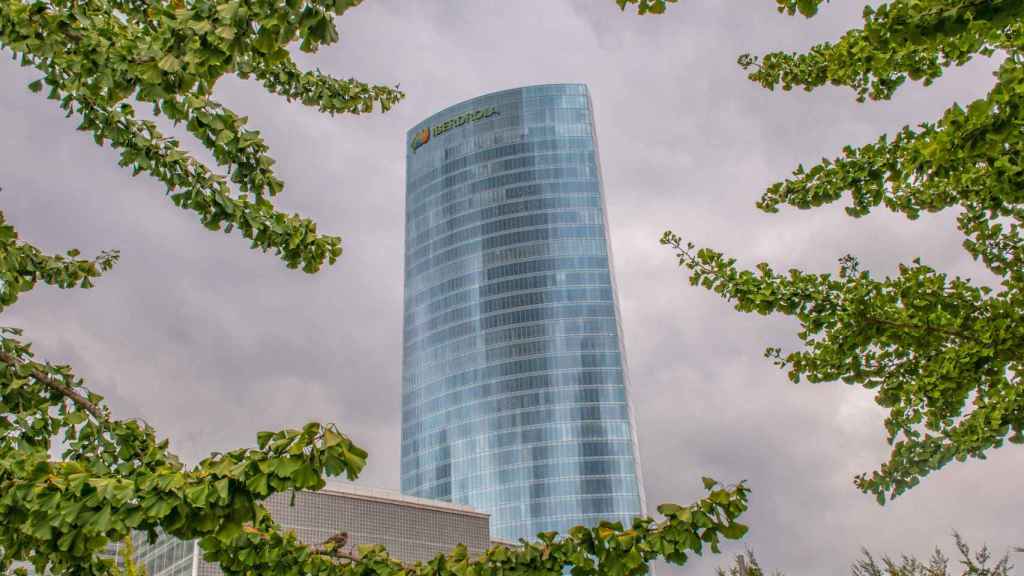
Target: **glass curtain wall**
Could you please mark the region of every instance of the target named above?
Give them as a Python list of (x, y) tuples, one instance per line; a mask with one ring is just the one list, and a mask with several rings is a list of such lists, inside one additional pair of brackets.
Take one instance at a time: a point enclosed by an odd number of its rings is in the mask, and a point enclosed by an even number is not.
[(465, 504), (491, 514), (491, 537), (511, 540), (603, 520), (628, 522), (642, 511), (642, 490), (608, 240), (602, 185), (589, 93), (585, 85), (560, 84), (527, 87), (488, 94), (450, 107), (417, 124), (407, 135), (407, 167), (401, 487), (404, 494)]

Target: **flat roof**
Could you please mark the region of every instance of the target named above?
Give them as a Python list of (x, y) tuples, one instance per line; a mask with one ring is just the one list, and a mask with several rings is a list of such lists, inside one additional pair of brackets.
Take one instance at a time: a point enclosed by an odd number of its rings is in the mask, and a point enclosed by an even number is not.
[(450, 502), (403, 495), (399, 492), (385, 489), (366, 487), (336, 480), (328, 480), (326, 486), (318, 492), (392, 503), (402, 505), (483, 517), (490, 517), (488, 513), (481, 512), (469, 506)]

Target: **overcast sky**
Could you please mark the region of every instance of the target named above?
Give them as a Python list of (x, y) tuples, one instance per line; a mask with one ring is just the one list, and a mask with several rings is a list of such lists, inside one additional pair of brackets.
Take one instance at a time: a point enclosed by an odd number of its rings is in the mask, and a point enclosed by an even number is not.
[[(338, 264), (312, 276), (288, 270), (273, 256), (251, 251), (243, 238), (208, 232), (192, 213), (174, 209), (158, 181), (117, 167), (113, 151), (95, 146), (55, 104), (23, 87), (37, 75), (6, 58), (0, 62), (0, 207), (24, 238), (51, 251), (121, 249), (123, 261), (90, 292), (38, 288), (5, 313), (2, 324), (22, 326), (42, 358), (73, 365), (121, 416), (146, 418), (190, 462), (212, 451), (253, 444), (256, 431), (300, 425), (309, 420), (335, 421), (371, 454), (360, 485), (398, 489), (399, 466), (405, 130), (442, 107), (491, 91), (546, 82), (583, 82), (592, 90), (648, 504), (699, 498), (702, 474), (732, 483), (746, 478), (753, 490), (747, 539), (724, 547), (731, 554), (752, 546), (764, 566), (791, 574), (845, 574), (863, 545), (879, 553), (928, 555), (936, 543), (950, 552), (954, 527), (971, 543), (988, 542), (998, 553), (1024, 541), (1024, 450), (1013, 446), (992, 452), (989, 460), (950, 465), (883, 509), (853, 487), (853, 475), (873, 469), (887, 457), (882, 418), (870, 392), (840, 384), (793, 385), (761, 355), (766, 345), (794, 346), (796, 326), (790, 319), (741, 315), (713, 294), (692, 287), (657, 237), (667, 228), (753, 265), (759, 261), (820, 272), (836, 271), (838, 257), (851, 252), (879, 274), (915, 257), (956, 274), (985, 277), (963, 251), (950, 214), (926, 216), (913, 224), (885, 213), (853, 221), (837, 206), (806, 212), (761, 213), (753, 207), (764, 188), (805, 164), (910, 124), (936, 118), (954, 100), (964, 104), (988, 91), (994, 62), (983, 59), (950, 73), (931, 88), (908, 87), (893, 102), (858, 104), (848, 89), (770, 93), (748, 81), (735, 63), (739, 53), (806, 48), (858, 23), (861, 3), (832, 3), (813, 21), (777, 15), (773, 2), (692, 0), (673, 5), (664, 17), (621, 14), (612, 0), (372, 1), (340, 18), (341, 42), (301, 61), (303, 65), (377, 84), (400, 84), (408, 97), (387, 115), (333, 118), (267, 94), (256, 83), (225, 79), (217, 94), (265, 135), (287, 186), (279, 205), (317, 219), (321, 230), (342, 235), (346, 252)], [(660, 574), (708, 574), (727, 557), (709, 557)]]

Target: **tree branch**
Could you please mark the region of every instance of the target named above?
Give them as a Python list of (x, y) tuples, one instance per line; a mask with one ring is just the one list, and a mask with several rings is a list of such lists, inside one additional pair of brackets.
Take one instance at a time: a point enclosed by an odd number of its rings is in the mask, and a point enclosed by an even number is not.
[(907, 324), (873, 317), (865, 315), (862, 318), (866, 323), (871, 324), (885, 326), (899, 330), (912, 331), (921, 330), (935, 334), (961, 339), (964, 339), (968, 336), (958, 331), (948, 330), (932, 326), (925, 325)]
[[(339, 560), (346, 560), (353, 563), (359, 561), (359, 557), (353, 553), (348, 553), (341, 549), (335, 549), (329, 550), (325, 548), (311, 548), (311, 553), (316, 555), (325, 556), (332, 559)], [(403, 569), (409, 570), (412, 567), (402, 564)]]
[[(98, 406), (65, 384), (52, 378), (44, 372), (33, 367), (31, 375), (38, 381), (61, 394), (71, 400), (81, 408), (85, 410), (102, 423), (106, 423), (108, 419), (107, 417)], [(24, 364), (15, 357), (5, 352), (0, 351), (0, 360), (12, 367), (16, 367)]]

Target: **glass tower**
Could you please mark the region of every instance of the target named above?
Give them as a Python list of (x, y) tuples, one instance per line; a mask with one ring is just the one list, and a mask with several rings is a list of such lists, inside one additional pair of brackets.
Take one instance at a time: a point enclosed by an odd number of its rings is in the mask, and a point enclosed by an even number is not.
[(525, 87), (488, 94), (452, 106), (417, 124), (407, 135), (407, 163), (401, 490), (405, 494), (466, 504), (491, 514), (491, 535), (507, 541), (603, 520), (629, 522), (644, 511), (635, 432), (628, 397), (626, 368), (610, 257), (600, 169), (589, 94), (585, 85), (559, 84)]

